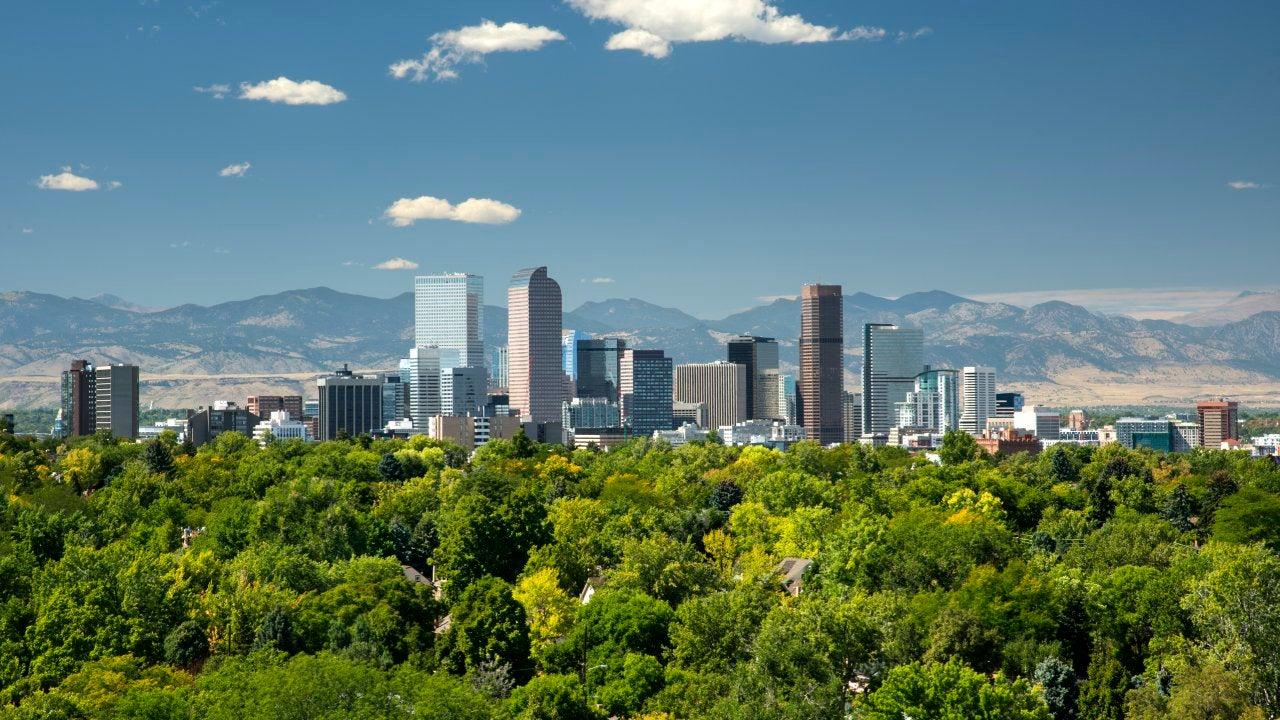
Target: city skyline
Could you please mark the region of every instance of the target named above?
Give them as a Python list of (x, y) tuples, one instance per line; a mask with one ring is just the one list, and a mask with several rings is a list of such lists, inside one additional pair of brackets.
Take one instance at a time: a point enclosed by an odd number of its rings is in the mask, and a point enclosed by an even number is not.
[[(408, 271), (463, 268), (493, 278), (541, 261), (542, 248), (555, 247), (567, 306), (608, 297), (681, 297), (681, 308), (713, 318), (814, 281), (885, 295), (937, 287), (976, 296), (1045, 291), (1044, 265), (1060, 294), (1173, 288), (1264, 289), (1276, 286), (1264, 263), (1240, 263), (1274, 239), (1280, 144), (1275, 142), (1275, 6), (1261, 2), (1169, 9), (1165, 5), (1040, 7), (995, 4), (978, 13), (937, 1), (905, 6), (796, 0), (775, 6), (812, 33), (803, 37), (769, 37), (748, 18), (707, 42), (693, 42), (687, 17), (657, 29), (661, 42), (639, 47), (613, 39), (642, 26), (640, 19), (593, 16), (582, 2), (395, 3), (366, 13), (336, 4), (224, 3), (205, 9), (157, 3), (106, 6), (88, 23), (49, 5), (7, 6), (0, 38), (13, 58), (41, 58), (5, 81), (14, 103), (0, 117), (0, 241), (6, 253), (0, 287), (86, 296), (109, 291), (145, 305), (204, 304), (281, 290), (280, 268), (345, 291), (382, 295)], [(467, 51), (488, 17), (510, 52)], [(54, 245), (76, 259), (53, 268), (43, 254)], [(424, 63), (434, 44), (452, 64)], [(235, 275), (236, 284), (199, 282), (211, 274)], [(733, 238), (732, 254), (700, 238)], [(44, 37), (60, 37), (61, 51), (50, 56)], [(911, 263), (892, 262), (904, 246), (913, 248)], [(485, 302), (499, 305), (501, 288), (491, 284)], [(764, 254), (772, 256), (769, 275), (756, 272)], [(777, 253), (778, 238), (804, 239)], [(330, 20), (297, 24), (301, 14)]]

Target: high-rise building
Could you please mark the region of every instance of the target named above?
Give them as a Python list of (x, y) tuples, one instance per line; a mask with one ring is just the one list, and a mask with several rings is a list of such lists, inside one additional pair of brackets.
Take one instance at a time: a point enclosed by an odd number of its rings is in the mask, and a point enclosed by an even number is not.
[[(410, 388), (407, 378), (398, 371), (379, 373), (382, 383), (382, 393), (383, 427), (394, 421), (401, 421), (410, 417)], [(294, 416), (290, 410), (290, 417), (296, 420), (302, 416)]]
[(1015, 413), (1013, 419), (1015, 429), (1029, 432), (1035, 434), (1040, 440), (1059, 440), (1062, 421), (1060, 413), (1040, 406), (1030, 405)]
[(139, 416), (139, 367), (122, 363), (94, 368), (94, 417), (97, 430), (107, 430), (117, 437), (134, 439), (138, 436)]
[(1133, 417), (1121, 417), (1115, 423), (1116, 442), (1127, 448), (1148, 448), (1164, 452), (1170, 451), (1173, 446), (1173, 429), (1171, 421), (1167, 418)]
[(199, 408), (195, 411), (189, 411), (184, 428), (184, 436), (196, 447), (202, 446), (226, 432), (237, 432), (247, 437), (252, 435), (262, 418), (246, 408), (238, 406), (235, 402), (225, 401), (215, 401), (212, 406)]
[(862, 421), (862, 402), (860, 393), (843, 392), (842, 397), (842, 408), (844, 416), (844, 435), (843, 442), (847, 444), (857, 444), (863, 432)]
[(727, 344), (727, 362), (741, 364), (746, 367), (746, 402), (751, 419), (785, 419), (779, 408), (777, 394), (778, 362), (778, 343), (774, 338), (743, 336), (731, 337)]
[(1015, 413), (1023, 410), (1025, 404), (1024, 395), (1020, 392), (1000, 392), (996, 394), (996, 408), (994, 417), (1007, 418), (1012, 418)]
[(508, 388), (511, 407), (520, 417), (533, 422), (559, 423), (565, 393), (562, 348), (562, 299), (560, 287), (547, 273), (546, 266), (521, 270), (514, 274), (508, 288)]
[(926, 366), (925, 370), (916, 376), (913, 389), (899, 405), (897, 426), (929, 429), (941, 433), (957, 429), (959, 425), (959, 373), (952, 369), (933, 369)]
[(1239, 440), (1238, 403), (1224, 399), (1202, 402), (1197, 404), (1198, 423), (1200, 427), (1199, 436), (1201, 446), (1216, 449), (1220, 448), (1222, 442), (1229, 439), (1234, 440)]
[(914, 389), (916, 376), (923, 370), (923, 330), (916, 328), (909, 328), (891, 324), (869, 323), (863, 326), (863, 362), (861, 375), (863, 414), (863, 436), (886, 435), (895, 423), (896, 403), (904, 401), (908, 393)]
[(734, 424), (747, 420), (746, 397), (746, 368), (742, 365), (720, 361), (709, 363), (699, 363), (679, 365), (674, 368), (673, 400), (679, 402), (706, 403), (708, 420), (711, 428)]
[(435, 347), (422, 346), (409, 349), (409, 357), (400, 361), (400, 379), (408, 385), (409, 407), (408, 417), (412, 420), (414, 429), (419, 432), (424, 432), (429, 418), (442, 413), (441, 377), (442, 373), (442, 351)]
[(442, 368), (440, 375), (440, 397), (441, 413), (449, 415), (475, 415), (482, 414), (482, 409), (487, 401), (487, 373), (485, 368), (467, 367)]
[(987, 419), (996, 417), (996, 373), (994, 367), (968, 366), (961, 370), (961, 402), (960, 429), (974, 435), (980, 435), (987, 427)]
[(590, 339), (590, 335), (584, 332), (572, 329), (562, 329), (562, 342), (563, 364), (564, 373), (571, 381), (576, 382), (578, 378), (578, 353), (577, 342)]
[(1089, 429), (1089, 420), (1085, 411), (1081, 409), (1076, 409), (1069, 412), (1067, 418), (1067, 426), (1070, 430), (1077, 431), (1081, 431)]
[(303, 417), (303, 398), (299, 395), (282, 396), (278, 395), (260, 395), (247, 397), (246, 410), (261, 419), (270, 418), (272, 412), (283, 411), (288, 413), (291, 419), (298, 421)]
[(466, 273), (443, 273), (415, 277), (415, 347), (432, 346), (440, 348), (442, 367), (486, 367), (483, 339), (484, 285), (482, 276)]
[(509, 383), (509, 360), (508, 347), (504, 345), (494, 349), (492, 360), (491, 376), (494, 380), (494, 386), (498, 389), (506, 390)]
[(344, 365), (343, 369), (317, 379), (318, 400), (317, 438), (323, 441), (333, 440), (343, 433), (351, 437), (380, 430), (383, 426), (382, 395), (383, 379), (375, 375), (355, 375)]
[(590, 429), (621, 428), (621, 416), (618, 404), (604, 397), (579, 397), (563, 403), (562, 408), (562, 426), (569, 429), (591, 428)]
[(802, 287), (801, 300), (801, 326), (799, 343), (800, 375), (797, 390), (797, 407), (801, 426), (805, 428), (808, 438), (825, 445), (842, 442), (844, 438), (842, 401), (843, 385), (843, 303), (841, 286), (835, 285), (808, 284)]
[(91, 436), (96, 430), (94, 404), (96, 399), (94, 385), (94, 366), (88, 360), (73, 360), (70, 369), (62, 372), (61, 383), (61, 409), (63, 416), (63, 433), (72, 436)]
[(617, 403), (620, 397), (620, 375), (621, 357), (626, 348), (625, 340), (614, 338), (599, 338), (597, 339), (579, 339), (576, 344), (576, 396), (582, 398), (604, 398)]
[(633, 436), (648, 436), (657, 430), (667, 430), (672, 428), (673, 388), (673, 361), (660, 350), (646, 350), (626, 349), (620, 360), (620, 379), (619, 384), (622, 420)]

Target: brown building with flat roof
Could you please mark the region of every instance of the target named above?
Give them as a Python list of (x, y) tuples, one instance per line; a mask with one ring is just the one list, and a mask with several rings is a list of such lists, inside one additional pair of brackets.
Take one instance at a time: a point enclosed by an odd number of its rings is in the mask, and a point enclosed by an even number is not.
[(1223, 441), (1239, 439), (1238, 402), (1223, 399), (1218, 401), (1209, 401), (1198, 403), (1197, 407), (1198, 421), (1200, 428), (1200, 446), (1216, 449), (1220, 447)]
[(304, 416), (302, 396), (296, 395), (286, 396), (261, 395), (247, 397), (246, 408), (248, 412), (262, 418), (269, 418), (272, 412), (284, 411), (289, 413), (290, 419), (301, 421)]
[(807, 284), (802, 287), (801, 300), (801, 331), (799, 344), (800, 362), (799, 380), (797, 384), (797, 413), (808, 437), (825, 445), (844, 441), (843, 392), (843, 323), (842, 288), (838, 285)]
[(995, 455), (1007, 455), (1022, 452), (1034, 455), (1039, 453), (1042, 448), (1039, 438), (1033, 433), (1025, 433), (1011, 427), (1002, 429), (994, 433), (988, 433), (976, 439), (977, 444), (990, 454)]

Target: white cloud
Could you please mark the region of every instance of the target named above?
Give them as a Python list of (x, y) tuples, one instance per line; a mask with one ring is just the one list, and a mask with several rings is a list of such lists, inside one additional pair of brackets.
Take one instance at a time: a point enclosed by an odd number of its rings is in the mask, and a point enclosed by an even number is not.
[(306, 80), (298, 82), (283, 76), (274, 79), (255, 84), (241, 83), (239, 99), (248, 100), (265, 100), (272, 103), (282, 103), (290, 105), (327, 105), (345, 101), (347, 97), (345, 93), (333, 87), (314, 80)]
[(900, 43), (905, 41), (912, 40), (931, 35), (933, 32), (932, 28), (926, 26), (918, 28), (913, 31), (899, 31), (896, 36), (896, 41)]
[(29, 235), (34, 233), (34, 228), (28, 227), (21, 228), (21, 233), (24, 235)]
[(609, 38), (605, 47), (611, 50), (636, 50), (650, 57), (661, 58), (669, 54), (674, 43), (714, 41), (732, 39), (765, 43), (808, 43), (882, 39), (887, 32), (881, 28), (861, 26), (842, 33), (837, 28), (810, 23), (798, 14), (785, 15), (774, 5), (775, 0), (564, 0), (572, 7), (593, 20), (603, 20), (627, 27)]
[(230, 250), (222, 247), (216, 247), (211, 251), (215, 254), (223, 255), (230, 254)]
[(243, 163), (233, 164), (221, 169), (217, 174), (221, 177), (244, 177), (251, 167), (251, 163), (247, 161)]
[(418, 269), (419, 265), (418, 263), (399, 257), (394, 257), (373, 266), (373, 269), (380, 270), (411, 270)]
[(616, 282), (613, 277), (594, 277), (592, 278), (583, 278), (580, 282), (587, 284), (612, 284)]
[(755, 299), (760, 302), (768, 304), (771, 304), (779, 300), (797, 300), (800, 296), (796, 294), (780, 294), (778, 295), (769, 295), (757, 296)]
[(400, 198), (384, 211), (383, 216), (389, 220), (394, 227), (408, 227), (418, 220), (449, 220), (470, 223), (493, 224), (504, 224), (512, 222), (518, 218), (522, 211), (514, 206), (496, 200), (481, 198), (470, 198), (455, 206), (446, 200), (429, 196), (422, 196), (415, 198)]
[(421, 58), (401, 60), (391, 65), (388, 70), (396, 78), (410, 77), (414, 82), (421, 82), (432, 76), (437, 80), (457, 78), (457, 65), (482, 62), (486, 54), (498, 52), (537, 51), (547, 43), (566, 39), (561, 33), (544, 26), (532, 26), (512, 21), (501, 25), (485, 19), (480, 24), (434, 34), (430, 38), (431, 46)]
[(37, 182), (39, 188), (47, 190), (55, 190), (79, 192), (99, 189), (99, 183), (92, 179), (74, 174), (64, 167), (63, 171), (55, 175), (42, 175)]
[(1227, 183), (1227, 186), (1235, 190), (1252, 190), (1261, 189), (1265, 186), (1259, 183), (1251, 181), (1236, 180)]
[(226, 84), (213, 84), (208, 86), (194, 86), (193, 90), (198, 93), (206, 94), (210, 94), (216, 99), (220, 100), (225, 98), (227, 94), (231, 92), (230, 86)]
[(109, 191), (118, 189), (122, 187), (123, 183), (117, 180), (113, 180), (108, 182), (106, 187)]
[(188, 241), (183, 241), (180, 243), (170, 243), (169, 246), (171, 248), (177, 249), (189, 247), (191, 243)]

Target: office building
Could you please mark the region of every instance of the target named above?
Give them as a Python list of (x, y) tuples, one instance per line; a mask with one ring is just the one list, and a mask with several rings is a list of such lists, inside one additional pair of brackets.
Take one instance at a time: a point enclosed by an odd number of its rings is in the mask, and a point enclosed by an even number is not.
[[(410, 417), (410, 387), (406, 376), (402, 375), (400, 371), (379, 373), (379, 377), (382, 381), (382, 391), (383, 427), (394, 421), (399, 421)], [(295, 420), (301, 420), (301, 415), (294, 415), (290, 410), (290, 417)]]
[(743, 335), (731, 338), (727, 342), (727, 362), (744, 365), (746, 369), (746, 403), (751, 419), (772, 420), (782, 420), (783, 416), (778, 401), (777, 387), (779, 362), (777, 341), (772, 338)]
[(484, 285), (482, 276), (466, 273), (443, 273), (415, 277), (415, 334), (414, 345), (418, 347), (431, 346), (439, 348), (442, 367), (486, 367), (483, 339)]
[(508, 390), (512, 409), (525, 420), (536, 422), (559, 422), (565, 391), (562, 350), (562, 300), (560, 286), (548, 276), (546, 266), (520, 270), (512, 276), (508, 291)]
[(269, 418), (272, 412), (281, 411), (289, 413), (290, 418), (294, 420), (300, 420), (304, 415), (302, 396), (298, 395), (285, 396), (275, 395), (248, 396), (245, 407), (250, 413), (262, 418)]
[(425, 430), (426, 434), (433, 439), (450, 442), (460, 446), (470, 452), (492, 440), (512, 439), (522, 427), (519, 418), (507, 416), (449, 416), (439, 415), (430, 418)]
[(73, 360), (69, 370), (62, 371), (61, 380), (61, 395), (62, 429), (63, 435), (78, 436), (86, 436), (94, 434), (96, 427), (94, 404), (96, 399), (94, 385), (94, 366), (88, 360)]
[(799, 342), (800, 375), (797, 390), (797, 407), (800, 425), (806, 429), (808, 437), (824, 445), (842, 442), (844, 438), (842, 401), (843, 385), (843, 303), (841, 286), (835, 285), (808, 284), (802, 287), (801, 300), (801, 326)]
[(862, 403), (863, 435), (887, 436), (895, 421), (896, 404), (903, 401), (914, 388), (917, 375), (924, 369), (923, 354), (923, 330), (916, 328), (909, 328), (891, 324), (869, 323), (863, 327)]
[(487, 370), (482, 367), (447, 367), (441, 369), (439, 387), (441, 413), (453, 415), (474, 415), (483, 414), (483, 408), (488, 398), (487, 391)]
[(1146, 448), (1164, 452), (1169, 452), (1173, 448), (1171, 421), (1167, 418), (1124, 417), (1117, 420), (1115, 424), (1116, 441), (1129, 449)]
[(1197, 404), (1198, 423), (1200, 428), (1200, 440), (1201, 446), (1215, 449), (1220, 448), (1224, 440), (1239, 440), (1238, 402), (1222, 399), (1217, 401), (1201, 402)]
[(863, 432), (862, 415), (862, 401), (860, 393), (843, 392), (842, 397), (842, 408), (844, 415), (844, 435), (843, 442), (847, 444), (858, 443)]
[(354, 437), (362, 434), (375, 432), (383, 428), (382, 391), (383, 379), (375, 375), (356, 375), (344, 365), (343, 369), (317, 379), (318, 401), (317, 436), (320, 441), (332, 440), (342, 436)]
[(1201, 446), (1200, 433), (1200, 427), (1198, 423), (1184, 420), (1171, 420), (1170, 429), (1170, 449), (1174, 452), (1188, 452)]
[(611, 427), (592, 428), (582, 427), (573, 432), (572, 448), (577, 449), (593, 449), (606, 451), (629, 440), (629, 434), (621, 428)]
[(563, 403), (562, 410), (562, 426), (569, 429), (590, 428), (622, 428), (620, 409), (617, 403), (603, 397), (580, 397)]
[(960, 380), (961, 403), (960, 429), (975, 435), (980, 435), (986, 427), (988, 419), (996, 417), (996, 376), (994, 368), (978, 366), (967, 366), (962, 369)]
[(734, 425), (747, 419), (745, 388), (746, 384), (746, 370), (744, 366), (723, 361), (678, 365), (674, 369), (673, 401), (703, 403), (707, 406), (708, 422), (710, 427), (715, 428), (725, 425)]
[(212, 405), (188, 412), (184, 430), (185, 438), (198, 448), (215, 439), (222, 434), (228, 432), (236, 432), (246, 437), (250, 437), (261, 420), (257, 415), (231, 401), (215, 401)]
[(807, 433), (803, 427), (796, 425), (789, 425), (779, 421), (752, 419), (730, 426), (721, 426), (716, 430), (724, 445), (736, 446), (759, 445), (784, 451), (793, 444), (806, 439)]
[(576, 340), (576, 398), (603, 398), (615, 402), (620, 399), (621, 371), (621, 358), (626, 348), (625, 341), (617, 338), (599, 338)]
[(260, 421), (252, 430), (253, 437), (264, 447), (270, 439), (283, 440), (281, 441), (293, 440), (310, 441), (311, 437), (306, 423), (292, 417), (288, 411), (278, 410), (271, 412), (267, 418)]
[(576, 383), (578, 376), (578, 341), (591, 339), (590, 335), (584, 332), (572, 329), (562, 329), (562, 338), (563, 369), (566, 376), (572, 381)]
[(690, 443), (704, 440), (710, 432), (692, 424), (686, 424), (672, 430), (656, 430), (651, 437), (656, 441), (663, 441), (674, 447), (678, 447)]
[(901, 403), (897, 404), (897, 427), (925, 429), (944, 434), (959, 427), (959, 373), (952, 369), (933, 369), (926, 366), (925, 370), (916, 376), (912, 390)]
[[(1085, 411), (1081, 409), (1075, 409), (1068, 413), (1067, 417), (1066, 428), (1073, 430), (1080, 431), (1089, 429), (1089, 420)], [(999, 394), (998, 395), (998, 403), (999, 401)]]
[(1020, 431), (1014, 428), (1006, 428), (996, 433), (976, 438), (976, 443), (988, 453), (994, 455), (1008, 455), (1016, 453), (1025, 453), (1033, 455), (1039, 453), (1042, 448), (1041, 441), (1034, 435)]
[(626, 349), (620, 360), (620, 388), (622, 420), (633, 436), (648, 436), (656, 430), (667, 430), (672, 428), (673, 392), (673, 361), (660, 350), (646, 350)]
[(408, 418), (413, 421), (415, 429), (422, 433), (428, 418), (442, 413), (441, 379), (442, 351), (435, 347), (422, 346), (409, 349), (409, 357), (401, 360), (399, 378), (408, 385)]
[(138, 435), (139, 417), (139, 368), (133, 365), (117, 364), (95, 367), (94, 372), (94, 395), (93, 414), (96, 429), (109, 431), (115, 437), (135, 439)]
[(1038, 406), (1032, 405), (1014, 413), (1014, 428), (1031, 433), (1042, 440), (1055, 440), (1059, 438), (1061, 426), (1061, 416), (1058, 412)]
[(495, 349), (492, 354), (492, 361), (490, 369), (491, 389), (495, 389), (505, 391), (509, 382), (509, 374), (508, 351), (507, 346), (503, 345)]
[(1002, 392), (996, 394), (996, 409), (993, 417), (1012, 418), (1016, 412), (1023, 411), (1025, 402), (1023, 394), (1019, 392)]
[(705, 429), (709, 428), (707, 404), (699, 402), (672, 402), (672, 425), (677, 428), (686, 425), (693, 425), (699, 428)]

